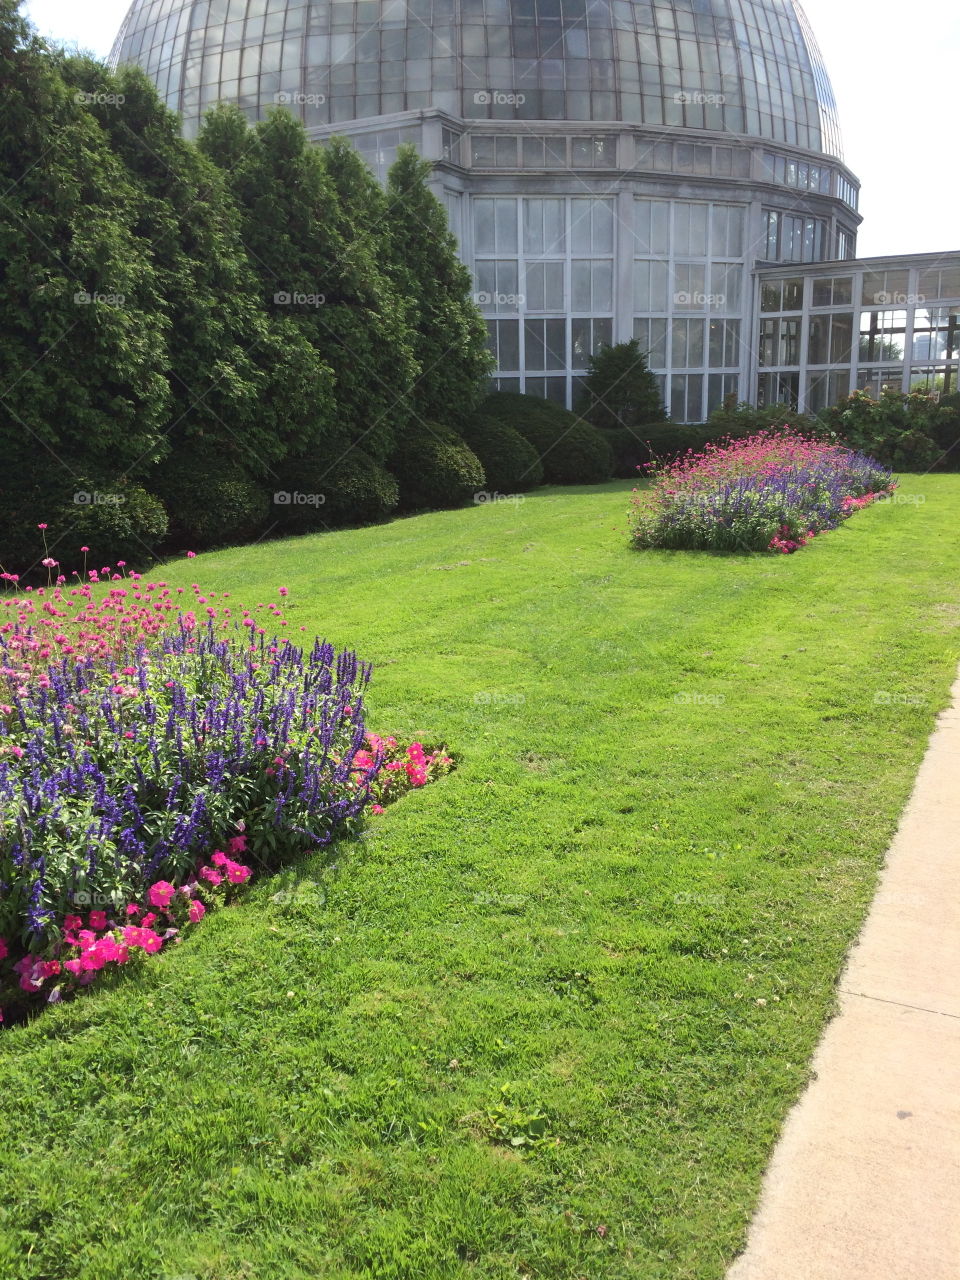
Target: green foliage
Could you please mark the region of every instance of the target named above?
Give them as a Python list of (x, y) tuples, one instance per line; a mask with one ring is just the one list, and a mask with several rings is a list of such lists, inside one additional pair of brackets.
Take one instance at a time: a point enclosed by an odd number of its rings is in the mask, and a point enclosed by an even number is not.
[(545, 481), (549, 484), (596, 484), (608, 480), (613, 472), (613, 460), (610, 447), (602, 433), (585, 421), (554, 403), (534, 397), (505, 392), (495, 392), (486, 397), (478, 409), (481, 415), (512, 427), (531, 444), (541, 460)]
[(22, 476), (37, 469), (69, 475), (83, 469), (141, 474), (164, 448), (163, 433), (169, 409), (169, 389), (164, 373), (167, 323), (159, 308), (160, 285), (148, 242), (139, 237), (137, 191), (119, 159), (113, 154), (96, 119), (60, 74), (59, 60), (28, 36), (12, 0), (0, 3), (0, 75), (5, 106), (0, 121), (0, 375), (0, 474)]
[(611, 430), (639, 430), (648, 424), (661, 422), (666, 416), (657, 378), (649, 370), (638, 340), (633, 340), (606, 347), (592, 357), (577, 406), (578, 412), (595, 427)]
[(497, 417), (480, 411), (474, 413), (461, 427), (460, 432), (483, 466), (486, 476), (486, 484), (491, 491), (505, 494), (520, 493), (534, 488), (543, 483), (543, 466), (534, 447), (512, 427)]
[(698, 452), (714, 435), (705, 427), (685, 426), (667, 421), (648, 425), (638, 429), (604, 430), (603, 435), (612, 450), (614, 462), (614, 475), (619, 478), (636, 479), (639, 471), (654, 462), (669, 460), (691, 449)]
[(788, 426), (805, 434), (816, 434), (817, 420), (798, 412), (790, 406), (782, 403), (759, 407), (753, 406), (746, 402), (736, 403), (731, 399), (712, 414), (705, 425), (711, 439), (747, 437), (767, 429)]
[(237, 462), (217, 454), (182, 450), (159, 466), (151, 478), (151, 485), (163, 502), (169, 515), (171, 538), (180, 549), (198, 549), (237, 543), (269, 533), (273, 518), (267, 493)]
[(820, 421), (847, 444), (898, 470), (926, 469), (936, 464), (944, 452), (939, 442), (938, 432), (957, 440), (957, 413), (950, 405), (942, 406), (935, 397), (923, 391), (914, 391), (908, 394), (886, 387), (876, 401), (865, 391), (857, 391), (821, 413)]
[(385, 225), (390, 274), (406, 304), (408, 324), (413, 335), (413, 348), (419, 368), (414, 393), (417, 411), (425, 419), (457, 426), (481, 398), (484, 382), (494, 365), (487, 349), (487, 328), (472, 298), (471, 274), (458, 258), (456, 242), (448, 227), (446, 212), (426, 184), (431, 167), (408, 145), (402, 145), (388, 176)]
[(122, 557), (130, 565), (149, 565), (169, 532), (168, 515), (161, 501), (138, 484), (112, 481), (116, 488), (111, 492), (95, 482), (84, 482), (84, 488), (76, 490), (69, 505), (51, 508), (50, 524), (55, 529), (69, 529), (70, 546), (64, 546), (64, 559), (67, 564), (77, 562), (79, 546), (87, 545), (97, 565)]
[(306, 533), (347, 524), (377, 523), (387, 518), (398, 505), (399, 491), (396, 479), (362, 450), (354, 448), (338, 458), (318, 454), (289, 459), (277, 472), (274, 499), (274, 516), (281, 532)]
[[(242, 236), (258, 276), (260, 301), (273, 318), (293, 324), (333, 373), (328, 431), (313, 442), (334, 451), (362, 441), (365, 449), (380, 460), (389, 451), (396, 414), (390, 412), (406, 397), (414, 372), (400, 303), (377, 263), (377, 243), (363, 230), (363, 218), (345, 203), (321, 151), (308, 141), (303, 125), (284, 109), (275, 110), (249, 131), (238, 108), (221, 105), (208, 115), (198, 140), (199, 148), (219, 165), (240, 207)], [(363, 188), (362, 196), (382, 201), (381, 193)]]
[(461, 505), (485, 487), (486, 479), (482, 464), (463, 439), (448, 427), (435, 423), (421, 423), (416, 420), (409, 424), (390, 462), (390, 468), (399, 483), (400, 506), (405, 510), (437, 509)]

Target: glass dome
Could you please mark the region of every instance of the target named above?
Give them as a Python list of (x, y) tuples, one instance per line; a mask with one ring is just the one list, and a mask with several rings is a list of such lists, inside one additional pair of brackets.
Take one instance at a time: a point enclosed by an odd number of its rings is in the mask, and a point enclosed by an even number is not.
[(113, 61), (141, 65), (193, 133), (204, 111), (217, 100), (236, 101), (252, 119), (279, 101), (300, 112), (307, 126), (324, 126), (431, 107), (467, 119), (598, 121), (719, 131), (745, 138), (771, 140), (838, 157), (842, 155), (834, 94), (807, 20), (796, 0), (310, 0), (134, 0), (114, 47)]

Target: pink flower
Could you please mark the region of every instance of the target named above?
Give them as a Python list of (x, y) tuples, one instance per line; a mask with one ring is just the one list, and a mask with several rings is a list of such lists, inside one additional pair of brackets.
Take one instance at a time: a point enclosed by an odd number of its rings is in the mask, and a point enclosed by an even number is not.
[(0, 938), (0, 960), (1, 960), (7, 957), (9, 953), (9, 948), (6, 939)]
[(84, 553), (88, 553), (91, 549), (87, 546), (81, 546), (80, 551)]
[(288, 595), (288, 587), (279, 587), (279, 594), (284, 597)]
[(148, 894), (148, 899), (151, 905), (162, 909), (168, 906), (175, 892), (174, 886), (168, 882), (164, 881), (159, 881), (150, 887)]
[(37, 525), (37, 526), (39, 530), (46, 530), (49, 526), (45, 523), (41, 523)]
[(141, 927), (148, 928), (153, 925), (157, 919), (157, 915), (151, 912), (144, 915), (140, 922)]
[(206, 913), (206, 909), (200, 901), (195, 900), (190, 903), (188, 914), (190, 922), (195, 924), (200, 922)]
[(378, 804), (373, 804), (371, 808), (372, 813), (376, 815), (384, 813), (385, 811), (384, 807)]
[(224, 877), (217, 871), (210, 867), (206, 867), (201, 869), (199, 874), (213, 886), (218, 886), (222, 881)]
[(228, 862), (226, 866), (227, 877), (231, 883), (245, 883), (250, 877), (252, 873), (252, 868), (232, 862)]
[(128, 904), (126, 911), (127, 916), (134, 916), (140, 913), (142, 909), (136, 904)]
[(107, 920), (106, 913), (100, 910), (90, 912), (89, 919), (89, 925), (91, 929), (99, 931), (106, 929), (107, 925)]
[(83, 964), (79, 959), (65, 960), (63, 967), (70, 973), (78, 977), (83, 970)]
[(229, 860), (226, 854), (219, 850), (214, 852), (211, 858), (211, 861), (215, 866), (224, 867), (228, 864)]
[(196, 558), (196, 553), (192, 551), (188, 551), (186, 554), (186, 558)]
[(243, 834), (233, 837), (229, 840), (229, 846), (231, 853), (242, 853), (246, 851), (247, 839), (244, 833)]

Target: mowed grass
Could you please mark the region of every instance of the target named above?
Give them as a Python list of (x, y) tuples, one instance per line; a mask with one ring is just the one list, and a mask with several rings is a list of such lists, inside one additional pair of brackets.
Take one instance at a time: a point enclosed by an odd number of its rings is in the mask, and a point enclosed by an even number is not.
[(631, 552), (626, 543), (627, 485), (537, 493), (523, 502), (433, 514), (367, 529), (208, 555), (157, 575), (232, 593), (251, 606), (289, 586), (291, 619), (376, 663), (368, 705), (377, 731), (450, 744), (459, 771), (372, 820), (367, 837), (256, 888), (143, 970), (2, 1036), (0, 1275), (11, 1280), (314, 1280), (503, 1280), (507, 1278), (717, 1280), (742, 1244), (765, 1164), (833, 1001), (844, 954), (856, 934), (937, 713), (948, 701), (960, 637), (960, 477), (914, 477), (902, 487), (926, 503), (876, 506), (793, 557)]

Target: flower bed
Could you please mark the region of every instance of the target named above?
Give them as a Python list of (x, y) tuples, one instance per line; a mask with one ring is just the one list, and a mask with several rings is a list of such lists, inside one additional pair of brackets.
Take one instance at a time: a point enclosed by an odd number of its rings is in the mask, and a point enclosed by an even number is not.
[[(450, 755), (368, 733), (363, 702), (371, 670), (355, 656), (318, 641), (308, 653), (287, 639), (268, 637), (264, 614), (279, 628), (289, 625), (278, 604), (235, 610), (196, 585), (187, 609), (169, 585), (125, 578), (106, 569), (70, 589), (62, 578), (49, 588), (25, 589), (3, 603), (8, 617), (0, 625), (0, 993), (15, 981), (19, 1000), (56, 999), (88, 982), (96, 972), (158, 950), (258, 871), (273, 871), (299, 854), (359, 830), (366, 807), (379, 814), (387, 803), (451, 770)], [(100, 580), (111, 583), (101, 596), (94, 589)]]
[(701, 454), (691, 452), (669, 466), (649, 465), (653, 488), (645, 492), (635, 491), (631, 515), (632, 541), (639, 548), (769, 551), (791, 554), (820, 533), (837, 527), (858, 510), (895, 489), (892, 473), (872, 459), (843, 447), (785, 430), (762, 432), (748, 439), (710, 444)]

